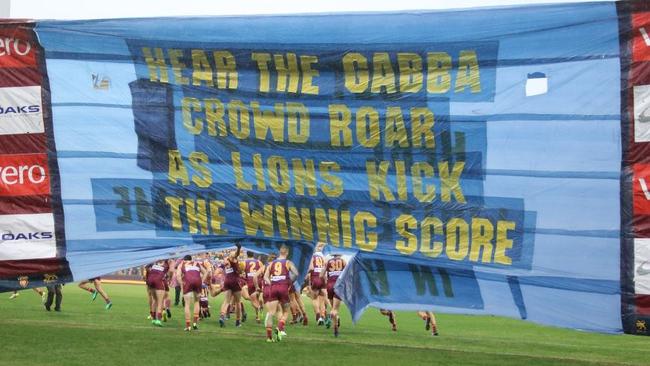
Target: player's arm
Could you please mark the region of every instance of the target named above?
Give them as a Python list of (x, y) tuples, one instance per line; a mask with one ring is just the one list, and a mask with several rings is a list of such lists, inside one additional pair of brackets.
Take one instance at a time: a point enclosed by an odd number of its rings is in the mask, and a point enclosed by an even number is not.
[(260, 262), (259, 263), (259, 267), (258, 271), (255, 272), (253, 279), (254, 285), (259, 288), (260, 286), (259, 282), (259, 278), (261, 275), (263, 276), (265, 272), (266, 266)]
[(201, 278), (203, 284), (207, 279), (209, 277), (207, 276), (209, 272), (207, 270), (204, 266), (200, 266)]
[(314, 270), (314, 260), (311, 260), (310, 263), (307, 273), (305, 277), (305, 281), (306, 280), (310, 277), (311, 274)]
[(264, 280), (267, 285), (270, 285), (270, 270), (271, 266), (267, 264), (264, 275)]
[(320, 275), (321, 279), (325, 280), (326, 276), (327, 271), (328, 273), (329, 260), (325, 265), (323, 269), (320, 273)]
[(236, 259), (240, 256), (241, 248), (241, 243), (237, 243), (236, 246), (237, 249), (236, 250), (234, 254), (235, 255), (231, 255), (231, 258)]
[(148, 269), (147, 271), (147, 266), (143, 266), (142, 269), (142, 276), (144, 281), (146, 281), (147, 277)]
[[(299, 273), (297, 269), (294, 264), (290, 261), (287, 261), (287, 265), (289, 272), (290, 270), (290, 276), (292, 279), (292, 281), (296, 281), (295, 280), (299, 275)], [(292, 277), (291, 275), (292, 273), (293, 275)]]

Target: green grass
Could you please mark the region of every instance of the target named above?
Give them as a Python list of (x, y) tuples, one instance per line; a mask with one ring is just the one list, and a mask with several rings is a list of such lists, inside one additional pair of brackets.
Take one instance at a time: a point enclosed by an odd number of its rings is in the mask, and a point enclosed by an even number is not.
[(148, 312), (144, 286), (131, 285), (105, 285), (115, 306), (106, 312), (100, 297), (91, 304), (89, 294), (72, 284), (64, 287), (63, 312), (45, 312), (38, 296), (30, 290), (21, 292), (18, 298), (9, 301), (9, 293), (0, 294), (0, 365), (139, 365), (194, 364), (272, 365), (302, 364), (341, 365), (429, 365), (433, 364), (488, 365), (553, 365), (612, 364), (647, 365), (650, 337), (593, 334), (541, 326), (521, 321), (496, 317), (445, 315), (437, 315), (441, 336), (433, 338), (424, 328), (423, 322), (412, 312), (397, 312), (399, 332), (390, 332), (388, 321), (375, 310), (368, 310), (358, 325), (352, 326), (347, 310), (343, 311), (341, 337), (335, 339), (330, 330), (314, 326), (287, 326), (288, 337), (280, 344), (266, 344), (264, 327), (249, 320), (241, 329), (234, 328), (231, 320), (226, 328), (219, 328), (215, 314), (222, 300), (221, 296), (210, 301), (214, 317), (200, 324), (200, 332), (184, 333), (182, 308), (173, 308), (173, 318), (162, 328), (154, 328), (146, 318)]

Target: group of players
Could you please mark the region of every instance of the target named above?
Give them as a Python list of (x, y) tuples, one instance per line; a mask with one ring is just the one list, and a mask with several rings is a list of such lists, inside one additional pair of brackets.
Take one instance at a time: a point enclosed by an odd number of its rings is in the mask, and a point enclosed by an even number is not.
[[(290, 313), (292, 317), (291, 323), (301, 323), (308, 326), (308, 318), (301, 297), (294, 284), (299, 275), (298, 268), (288, 259), (289, 251), (287, 246), (281, 246), (277, 255), (271, 254), (265, 264), (248, 251), (244, 258), (240, 244), (235, 250), (227, 251), (213, 260), (207, 255), (193, 257), (188, 255), (180, 259), (161, 260), (145, 266), (143, 273), (147, 288), (152, 324), (159, 326), (171, 315), (170, 309), (169, 290), (179, 284), (182, 290), (185, 320), (185, 331), (198, 330), (199, 319), (211, 316), (207, 296), (216, 297), (223, 292), (225, 298), (220, 308), (219, 325), (224, 328), (232, 313), (235, 317), (235, 326), (240, 327), (247, 317), (242, 300), (249, 300), (255, 312), (256, 322), (261, 323), (260, 315), (266, 310), (265, 322), (267, 342), (280, 342), (286, 335), (286, 326)], [(311, 259), (308, 272), (301, 291), (311, 298), (317, 325), (333, 329), (334, 336), (338, 338), (340, 326), (339, 311), (341, 300), (334, 290), (334, 285), (346, 266), (345, 260), (337, 253), (327, 260), (323, 253), (324, 244), (318, 243)], [(438, 334), (434, 315), (430, 312), (418, 312), (425, 321), (427, 330), (432, 329), (432, 334)], [(388, 316), (393, 330), (397, 330), (395, 314), (388, 310), (380, 310)]]

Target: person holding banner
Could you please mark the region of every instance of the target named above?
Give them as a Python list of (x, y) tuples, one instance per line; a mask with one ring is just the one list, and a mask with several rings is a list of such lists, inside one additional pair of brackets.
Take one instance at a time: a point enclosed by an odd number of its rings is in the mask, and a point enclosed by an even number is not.
[(334, 254), (334, 257), (327, 262), (325, 269), (321, 274), (321, 278), (325, 279), (327, 275), (327, 294), (332, 306), (329, 319), (327, 319), (326, 324), (328, 329), (333, 321), (334, 324), (334, 336), (338, 338), (340, 323), (340, 319), (338, 314), (341, 301), (340, 297), (335, 293), (334, 286), (346, 265), (345, 261), (340, 254)]
[[(288, 311), (289, 313), (289, 287), (298, 275), (298, 271), (294, 264), (288, 259), (289, 249), (286, 245), (282, 245), (280, 249), (279, 257), (271, 262), (267, 267), (265, 271), (264, 278), (265, 286), (270, 286), (269, 301), (267, 304), (267, 311), (265, 324), (266, 326), (267, 342), (272, 342), (281, 341), (284, 336), (286, 336), (285, 327)], [(273, 317), (278, 317), (278, 327), (273, 330)], [(281, 314), (277, 313), (281, 310)]]
[[(91, 293), (92, 302), (96, 299), (98, 294), (100, 294), (104, 300), (106, 305), (105, 304), (105, 309), (108, 310), (112, 307), (112, 303), (107, 293), (103, 289), (101, 279), (101, 277), (97, 277), (82, 281), (77, 285), (82, 289)], [(87, 285), (92, 282), (95, 288), (93, 289), (87, 286)]]
[[(182, 285), (184, 305), (185, 315), (185, 331), (198, 330), (198, 322), (200, 306), (199, 301), (199, 295), (202, 289), (203, 280), (207, 275), (205, 268), (198, 262), (192, 260), (192, 256), (186, 255), (183, 259), (183, 261), (177, 269), (176, 274), (178, 281)], [(190, 311), (190, 305), (191, 301), (193, 306), (193, 311)]]
[(236, 316), (236, 327), (241, 327), (241, 317), (242, 313), (240, 305), (241, 297), (241, 288), (239, 282), (239, 277), (240, 270), (238, 257), (239, 257), (241, 249), (241, 244), (237, 243), (236, 246), (237, 249), (225, 258), (222, 266), (225, 276), (223, 288), (223, 292), (225, 293), (225, 298), (222, 304), (220, 314), (219, 323), (221, 327), (225, 326), (226, 315), (228, 314), (229, 307), (231, 304), (234, 308)]

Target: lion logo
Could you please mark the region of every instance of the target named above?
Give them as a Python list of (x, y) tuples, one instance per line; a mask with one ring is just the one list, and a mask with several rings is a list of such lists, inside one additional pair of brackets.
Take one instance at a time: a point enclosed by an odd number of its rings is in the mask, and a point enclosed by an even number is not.
[(16, 279), (18, 279), (18, 283), (22, 288), (26, 288), (29, 284), (29, 280), (28, 276), (21, 276)]
[(644, 320), (637, 320), (635, 325), (638, 333), (643, 333), (647, 332), (647, 328), (646, 321)]

